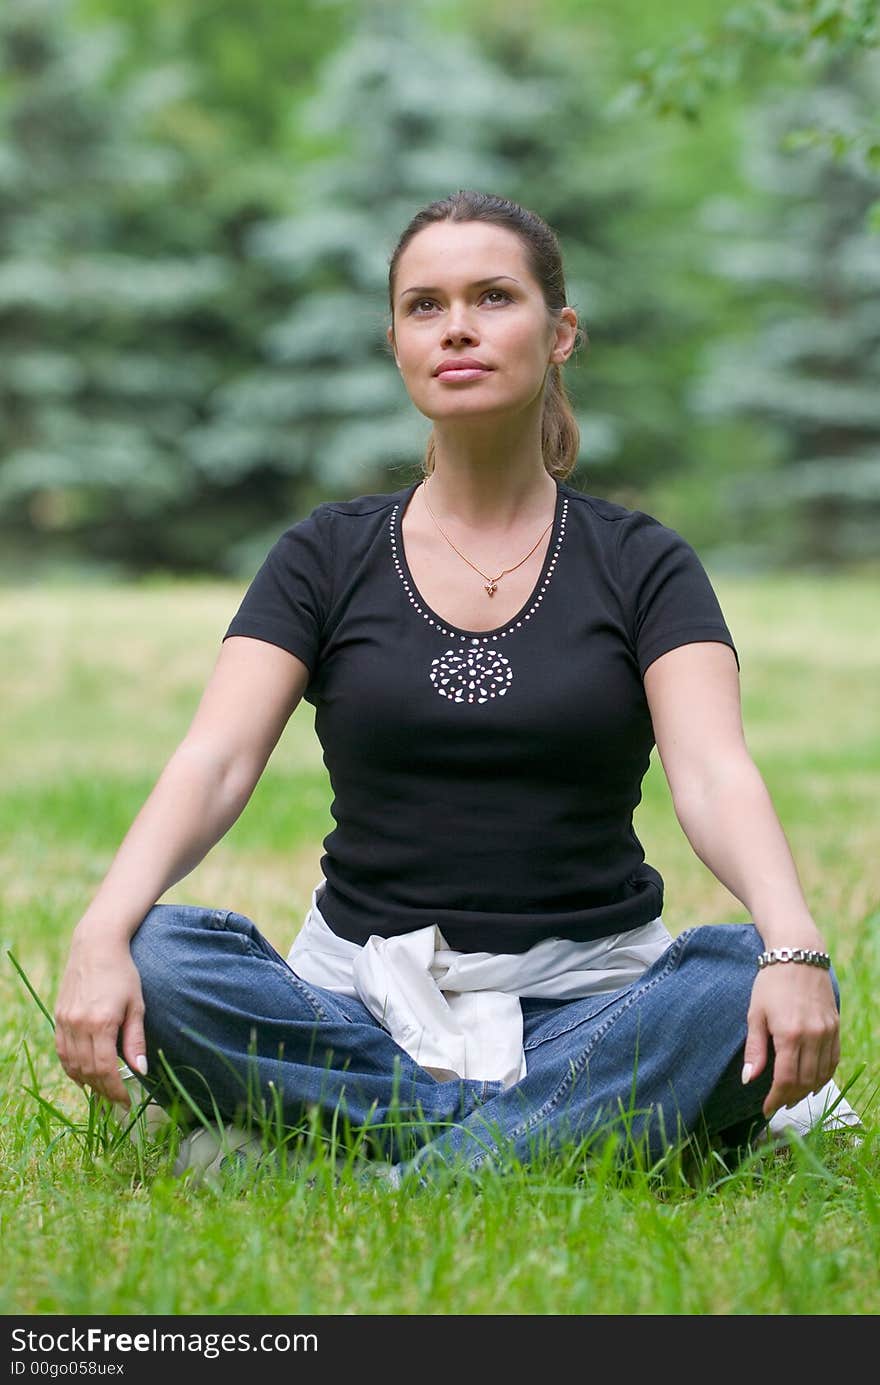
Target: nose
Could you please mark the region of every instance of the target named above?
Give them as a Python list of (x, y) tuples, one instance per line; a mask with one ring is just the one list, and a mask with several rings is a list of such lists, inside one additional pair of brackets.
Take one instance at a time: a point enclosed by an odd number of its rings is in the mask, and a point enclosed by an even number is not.
[(464, 308), (450, 311), (443, 336), (443, 343), (444, 347), (462, 342), (473, 343), (479, 338), (468, 320)]

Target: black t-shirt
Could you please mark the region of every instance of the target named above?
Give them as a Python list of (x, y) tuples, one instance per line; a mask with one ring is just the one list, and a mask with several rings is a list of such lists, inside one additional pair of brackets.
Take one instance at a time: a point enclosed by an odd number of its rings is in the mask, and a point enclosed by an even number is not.
[(655, 739), (641, 676), (654, 659), (677, 646), (700, 640), (734, 644), (703, 565), (680, 535), (646, 514), (583, 494), (559, 480), (551, 539), (542, 572), (527, 602), (512, 620), (492, 631), (470, 632), (449, 625), (424, 603), (412, 580), (400, 535), (400, 519), (419, 481), (395, 492), (321, 504), (280, 536), (254, 578), (225, 634), (257, 637), (294, 653), (311, 671), (307, 690), (332, 787), (335, 828), (324, 840), (322, 915), (336, 934), (362, 945), (372, 933), (390, 937), (436, 923), (452, 949), (519, 953), (546, 937), (589, 940), (640, 926), (661, 914), (664, 881), (646, 859), (631, 823)]

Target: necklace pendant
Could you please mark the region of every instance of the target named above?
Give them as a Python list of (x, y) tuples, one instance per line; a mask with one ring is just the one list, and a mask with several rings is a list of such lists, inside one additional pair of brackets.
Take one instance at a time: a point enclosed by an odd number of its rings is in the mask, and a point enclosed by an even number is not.
[(497, 588), (497, 584), (494, 580), (490, 580), (490, 582), (485, 585), (485, 589), (487, 593), (490, 597), (493, 596)]

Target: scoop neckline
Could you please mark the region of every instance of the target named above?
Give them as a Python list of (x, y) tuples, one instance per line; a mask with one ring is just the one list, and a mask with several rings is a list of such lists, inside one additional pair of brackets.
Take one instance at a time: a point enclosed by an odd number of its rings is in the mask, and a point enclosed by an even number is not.
[(556, 499), (549, 543), (540, 574), (528, 598), (513, 616), (502, 624), (488, 630), (470, 630), (455, 625), (439, 615), (424, 599), (413, 578), (406, 555), (402, 531), (402, 520), (417, 488), (423, 483), (421, 478), (408, 488), (395, 513), (392, 528), (400, 566), (413, 595), (420, 606), (443, 630), (460, 635), (464, 638), (486, 640), (516, 627), (531, 610), (548, 579), (548, 575), (557, 553), (564, 497), (562, 484), (558, 478), (553, 478), (556, 486)]

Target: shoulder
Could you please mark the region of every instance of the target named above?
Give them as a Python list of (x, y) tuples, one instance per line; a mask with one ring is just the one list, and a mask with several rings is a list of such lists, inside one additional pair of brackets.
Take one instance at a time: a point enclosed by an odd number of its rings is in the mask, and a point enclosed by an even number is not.
[(385, 515), (397, 505), (402, 504), (412, 489), (411, 484), (393, 492), (368, 494), (347, 500), (329, 500), (322, 503), (313, 513), (324, 512), (345, 517), (349, 519), (359, 519)]
[(283, 550), (312, 542), (326, 546), (373, 533), (393, 511), (394, 507), (404, 501), (410, 490), (408, 486), (396, 492), (369, 494), (345, 500), (330, 499), (320, 502), (308, 514), (288, 526), (278, 538), (276, 546)]
[(593, 532), (604, 546), (624, 555), (690, 547), (682, 535), (651, 514), (638, 509), (631, 509), (612, 501), (575, 490), (565, 483), (561, 488), (571, 502), (570, 513)]

